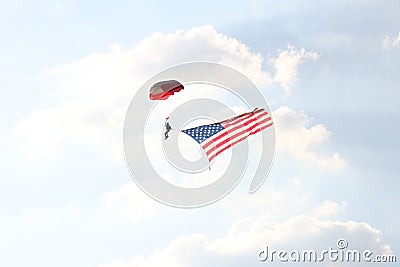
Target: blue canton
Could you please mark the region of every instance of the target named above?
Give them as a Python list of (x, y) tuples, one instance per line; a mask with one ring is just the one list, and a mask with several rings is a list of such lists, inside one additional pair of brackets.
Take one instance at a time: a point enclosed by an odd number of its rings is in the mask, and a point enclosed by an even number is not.
[(202, 143), (203, 141), (216, 134), (225, 128), (219, 123), (213, 123), (215, 124), (206, 125), (188, 129), (181, 131), (187, 134), (197, 141), (198, 143)]

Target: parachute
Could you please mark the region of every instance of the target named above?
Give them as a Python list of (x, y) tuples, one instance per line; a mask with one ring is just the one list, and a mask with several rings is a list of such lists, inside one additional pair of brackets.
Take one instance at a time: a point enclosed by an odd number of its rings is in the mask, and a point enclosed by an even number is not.
[(150, 93), (149, 96), (151, 100), (165, 100), (175, 93), (180, 91), (184, 89), (184, 86), (179, 82), (175, 80), (170, 80), (166, 81), (163, 81), (155, 83), (150, 89)]

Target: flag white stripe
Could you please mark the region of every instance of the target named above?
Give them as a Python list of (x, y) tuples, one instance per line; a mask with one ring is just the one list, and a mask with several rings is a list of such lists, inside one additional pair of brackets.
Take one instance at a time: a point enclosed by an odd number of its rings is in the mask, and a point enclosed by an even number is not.
[(236, 117), (226, 120), (219, 122), (222, 124), (233, 124), (241, 121), (245, 119), (244, 118), (252, 117), (253, 116), (259, 114), (263, 112), (267, 112), (263, 109), (259, 109), (257, 107), (254, 111), (246, 113), (239, 115)]
[[(252, 120), (250, 118), (246, 121), (242, 122), (234, 127), (228, 127), (214, 136), (211, 137), (211, 140), (207, 140), (205, 144), (203, 146), (205, 149), (213, 145), (218, 144), (227, 138), (231, 138), (229, 137), (244, 131), (246, 131), (257, 124), (261, 121), (270, 117), (268, 114), (262, 114), (255, 121), (251, 122), (248, 121)], [(236, 127), (237, 126), (238, 126), (238, 128), (233, 130), (232, 129)], [(244, 124), (247, 123), (249, 123), (248, 126)], [(254, 117), (251, 118), (254, 119)], [(220, 139), (221, 141), (218, 140)]]
[[(217, 141), (219, 142), (215, 142), (215, 144), (210, 146), (205, 149), (206, 155), (210, 150), (215, 149), (208, 156), (209, 160), (210, 159), (214, 158), (216, 154), (218, 154), (227, 149), (234, 143), (242, 138), (247, 138), (248, 136), (253, 134), (263, 127), (269, 125), (267, 124), (272, 124), (272, 120), (266, 120), (266, 121), (260, 124), (259, 125), (259, 126), (252, 129), (248, 131), (247, 129), (241, 134), (231, 139), (231, 135), (227, 134), (226, 138), (220, 138), (222, 139)], [(214, 149), (217, 145), (226, 142), (225, 144), (221, 146)]]
[(232, 142), (241, 137), (248, 134), (248, 132), (256, 129), (260, 127), (259, 122), (264, 121), (262, 120), (266, 120), (271, 117), (269, 115), (268, 117), (264, 117), (260, 120), (257, 120), (248, 124), (249, 125), (244, 125), (244, 126), (234, 130), (235, 131), (224, 130), (227, 134), (221, 138), (213, 138), (213, 144), (205, 148), (206, 153), (210, 150), (215, 146), (222, 144), (228, 140), (232, 140)]
[(229, 133), (227, 134), (227, 130), (229, 132), (229, 130), (238, 126), (243, 126), (241, 127), (240, 127), (234, 131), (230, 132), (232, 136), (233, 135), (234, 135), (236, 131), (242, 131), (244, 127), (246, 127), (245, 123), (247, 123), (252, 120), (253, 120), (255, 116), (257, 119), (255, 122), (263, 120), (263, 117), (268, 116), (270, 115), (265, 111), (262, 112), (257, 114), (253, 115), (244, 120), (240, 120), (235, 122), (235, 124), (229, 123), (228, 124), (222, 123), (220, 124), (226, 129), (222, 131), (221, 131), (213, 136), (209, 137), (211, 138), (207, 140), (206, 139), (204, 144), (201, 145), (205, 148), (206, 148), (213, 143), (223, 135), (227, 136)]
[(235, 141), (236, 142), (231, 143), (231, 145), (226, 147), (222, 150), (218, 150), (217, 154), (216, 152), (212, 157), (209, 157), (209, 159), (210, 163), (214, 158), (225, 150), (233, 146), (238, 143), (247, 139), (249, 135), (252, 135), (262, 131), (263, 130), (271, 126), (272, 126), (272, 121), (271, 123), (264, 126), (264, 128), (260, 129), (262, 130), (258, 129), (252, 132), (247, 136), (242, 137), (242, 138)]
[[(204, 149), (208, 151), (210, 146), (213, 147), (214, 145), (218, 145), (223, 142), (227, 139), (234, 137), (235, 135), (240, 133), (244, 134), (251, 128), (255, 126), (256, 127), (258, 123), (266, 119), (270, 118), (270, 117), (266, 112), (265, 114), (261, 114), (258, 119), (252, 122), (251, 123), (251, 119), (254, 119), (254, 117), (250, 118), (247, 120), (239, 124), (234, 127), (228, 127), (224, 130), (219, 133), (215, 136), (211, 137), (211, 140), (207, 141), (207, 143), (203, 145)], [(239, 127), (235, 130), (231, 130), (237, 126)], [(244, 125), (245, 123), (249, 123), (248, 125)]]

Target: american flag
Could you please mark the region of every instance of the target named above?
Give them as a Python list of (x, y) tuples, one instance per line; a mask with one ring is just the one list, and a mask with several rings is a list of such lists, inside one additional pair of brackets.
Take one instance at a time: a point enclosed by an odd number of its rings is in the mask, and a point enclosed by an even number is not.
[(249, 136), (257, 133), (273, 125), (271, 117), (265, 109), (257, 108), (251, 112), (245, 113), (230, 119), (225, 120), (220, 122), (196, 127), (183, 130), (182, 131), (190, 136), (199, 143), (207, 156), (210, 163), (217, 155), (218, 155), (227, 149), (244, 140)]

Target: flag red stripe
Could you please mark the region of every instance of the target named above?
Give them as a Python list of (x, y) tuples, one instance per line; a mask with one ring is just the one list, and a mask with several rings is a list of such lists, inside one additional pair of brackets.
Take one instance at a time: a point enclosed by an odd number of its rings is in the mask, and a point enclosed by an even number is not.
[[(233, 133), (238, 129), (239, 129), (243, 127), (246, 132), (246, 130), (248, 131), (255, 127), (256, 126), (262, 123), (264, 123), (265, 120), (270, 120), (270, 118), (268, 115), (264, 114), (258, 117), (260, 118), (256, 121), (256, 122), (252, 127), (248, 127), (246, 128), (242, 126), (242, 124), (237, 127), (234, 128), (236, 129), (228, 129), (218, 136), (216, 136), (209, 141), (205, 144), (203, 146), (205, 150), (210, 144), (213, 144), (220, 139), (222, 139), (228, 135), (230, 134), (233, 135), (231, 138), (232, 139), (237, 136)], [(243, 131), (239, 132), (237, 133), (243, 133)], [(264, 119), (267, 115), (268, 117)], [(254, 121), (253, 122), (254, 124)], [(228, 138), (229, 140), (229, 137)]]
[[(237, 122), (238, 120), (241, 121), (253, 116), (256, 114), (263, 112), (267, 112), (263, 109), (258, 109), (252, 112), (245, 113), (233, 118), (219, 122), (219, 123), (228, 124), (233, 124)], [(246, 117), (247, 118), (242, 118), (242, 117)]]
[(209, 145), (210, 145), (215, 142), (215, 140), (222, 138), (228, 134), (229, 132), (231, 133), (244, 126), (246, 126), (251, 123), (257, 120), (260, 121), (263, 117), (268, 116), (268, 113), (263, 110), (264, 112), (260, 114), (255, 115), (254, 113), (249, 116), (245, 119), (237, 121), (235, 124), (226, 125), (222, 125), (225, 129), (225, 131), (224, 131), (219, 134), (218, 134), (210, 140), (207, 141), (202, 145), (205, 150)]
[[(218, 151), (211, 157), (209, 159), (210, 162), (217, 156), (221, 153), (227, 149), (240, 142), (246, 139), (249, 136), (245, 136), (241, 138), (232, 143), (230, 143), (225, 147), (222, 149)], [(261, 131), (271, 126), (274, 123), (269, 123), (271, 124), (266, 125), (261, 128), (257, 129), (249, 134), (250, 135), (252, 135)]]
[[(236, 135), (229, 136), (221, 140), (217, 139), (214, 139), (214, 146), (209, 149), (208, 150), (203, 148), (205, 151), (207, 156), (209, 156), (212, 152), (230, 142), (235, 142), (235, 138), (236, 139), (241, 136), (246, 136), (246, 137), (254, 133), (251, 131), (258, 126), (264, 127), (265, 126), (261, 126), (272, 119), (269, 117), (265, 119), (258, 124), (256, 124), (249, 128), (235, 134)], [(261, 128), (256, 129), (257, 130)]]
[[(254, 128), (259, 126), (268, 121), (271, 120), (271, 117), (268, 117), (257, 123), (248, 128), (246, 128), (243, 130), (234, 134), (231, 136), (229, 136), (216, 144), (210, 149), (205, 153), (208, 155), (214, 151), (214, 150), (235, 139), (238, 137), (247, 133), (249, 133), (247, 136), (251, 134), (251, 132)], [(218, 138), (214, 138), (213, 140), (210, 140), (214, 143), (221, 139), (222, 136)], [(204, 150), (207, 147), (203, 147)], [(228, 131), (226, 133), (227, 134), (230, 132)], [(223, 135), (226, 136), (225, 134)]]

